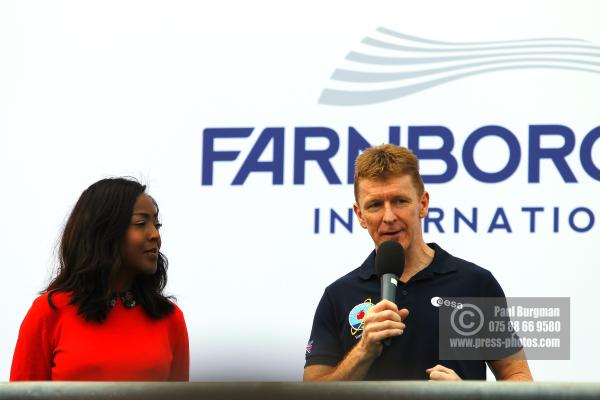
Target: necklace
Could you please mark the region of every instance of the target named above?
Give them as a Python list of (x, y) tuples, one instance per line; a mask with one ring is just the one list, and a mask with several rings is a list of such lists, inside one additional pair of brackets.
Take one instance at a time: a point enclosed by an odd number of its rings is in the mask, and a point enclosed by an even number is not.
[(133, 293), (129, 291), (125, 291), (127, 292), (115, 293), (113, 294), (109, 303), (110, 308), (116, 307), (115, 306), (117, 302), (117, 298), (118, 296), (121, 300), (122, 304), (127, 308), (131, 308), (135, 307), (137, 303), (136, 302)]

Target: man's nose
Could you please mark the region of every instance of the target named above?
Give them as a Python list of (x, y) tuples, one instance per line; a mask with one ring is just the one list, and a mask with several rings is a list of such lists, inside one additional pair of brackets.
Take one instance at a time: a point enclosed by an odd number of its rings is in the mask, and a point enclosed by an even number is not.
[(386, 202), (384, 205), (384, 211), (383, 222), (389, 224), (391, 224), (395, 222), (397, 218), (393, 211), (390, 203)]

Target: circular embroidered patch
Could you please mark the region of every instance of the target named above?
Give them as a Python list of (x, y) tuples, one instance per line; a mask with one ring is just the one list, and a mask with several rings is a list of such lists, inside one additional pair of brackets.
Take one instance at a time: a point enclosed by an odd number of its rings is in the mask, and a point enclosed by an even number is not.
[(363, 330), (364, 318), (369, 309), (374, 305), (369, 298), (363, 302), (353, 307), (349, 314), (348, 319), (351, 329), (351, 333), (354, 337)]

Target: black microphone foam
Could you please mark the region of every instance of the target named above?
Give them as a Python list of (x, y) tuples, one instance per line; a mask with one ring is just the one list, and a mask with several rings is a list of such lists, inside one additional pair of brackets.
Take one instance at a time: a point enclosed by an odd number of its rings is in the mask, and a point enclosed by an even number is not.
[(404, 250), (398, 242), (390, 240), (382, 243), (377, 249), (375, 261), (375, 270), (378, 276), (381, 277), (385, 274), (390, 273), (400, 277), (403, 273), (405, 261)]
[[(376, 253), (375, 266), (375, 270), (381, 281), (381, 299), (390, 301), (395, 303), (396, 297), (396, 291), (399, 278), (403, 272), (405, 263), (404, 250), (400, 244), (394, 241), (386, 241), (379, 246)], [(383, 345), (387, 347), (391, 345), (391, 338), (383, 339)]]

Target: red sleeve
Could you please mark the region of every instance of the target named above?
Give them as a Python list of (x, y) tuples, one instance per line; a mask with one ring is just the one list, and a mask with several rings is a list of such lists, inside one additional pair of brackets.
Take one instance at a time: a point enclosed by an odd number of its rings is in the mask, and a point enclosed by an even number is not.
[(189, 365), (190, 361), (189, 350), (189, 342), (187, 328), (183, 314), (179, 308), (176, 305), (173, 314), (173, 323), (171, 331), (171, 343), (173, 355), (169, 380), (172, 381), (189, 381)]
[(51, 308), (48, 302), (47, 293), (35, 299), (21, 325), (13, 357), (10, 375), (10, 381), (24, 381), (51, 380), (51, 370), (53, 361), (54, 339), (54, 330), (59, 312)]

